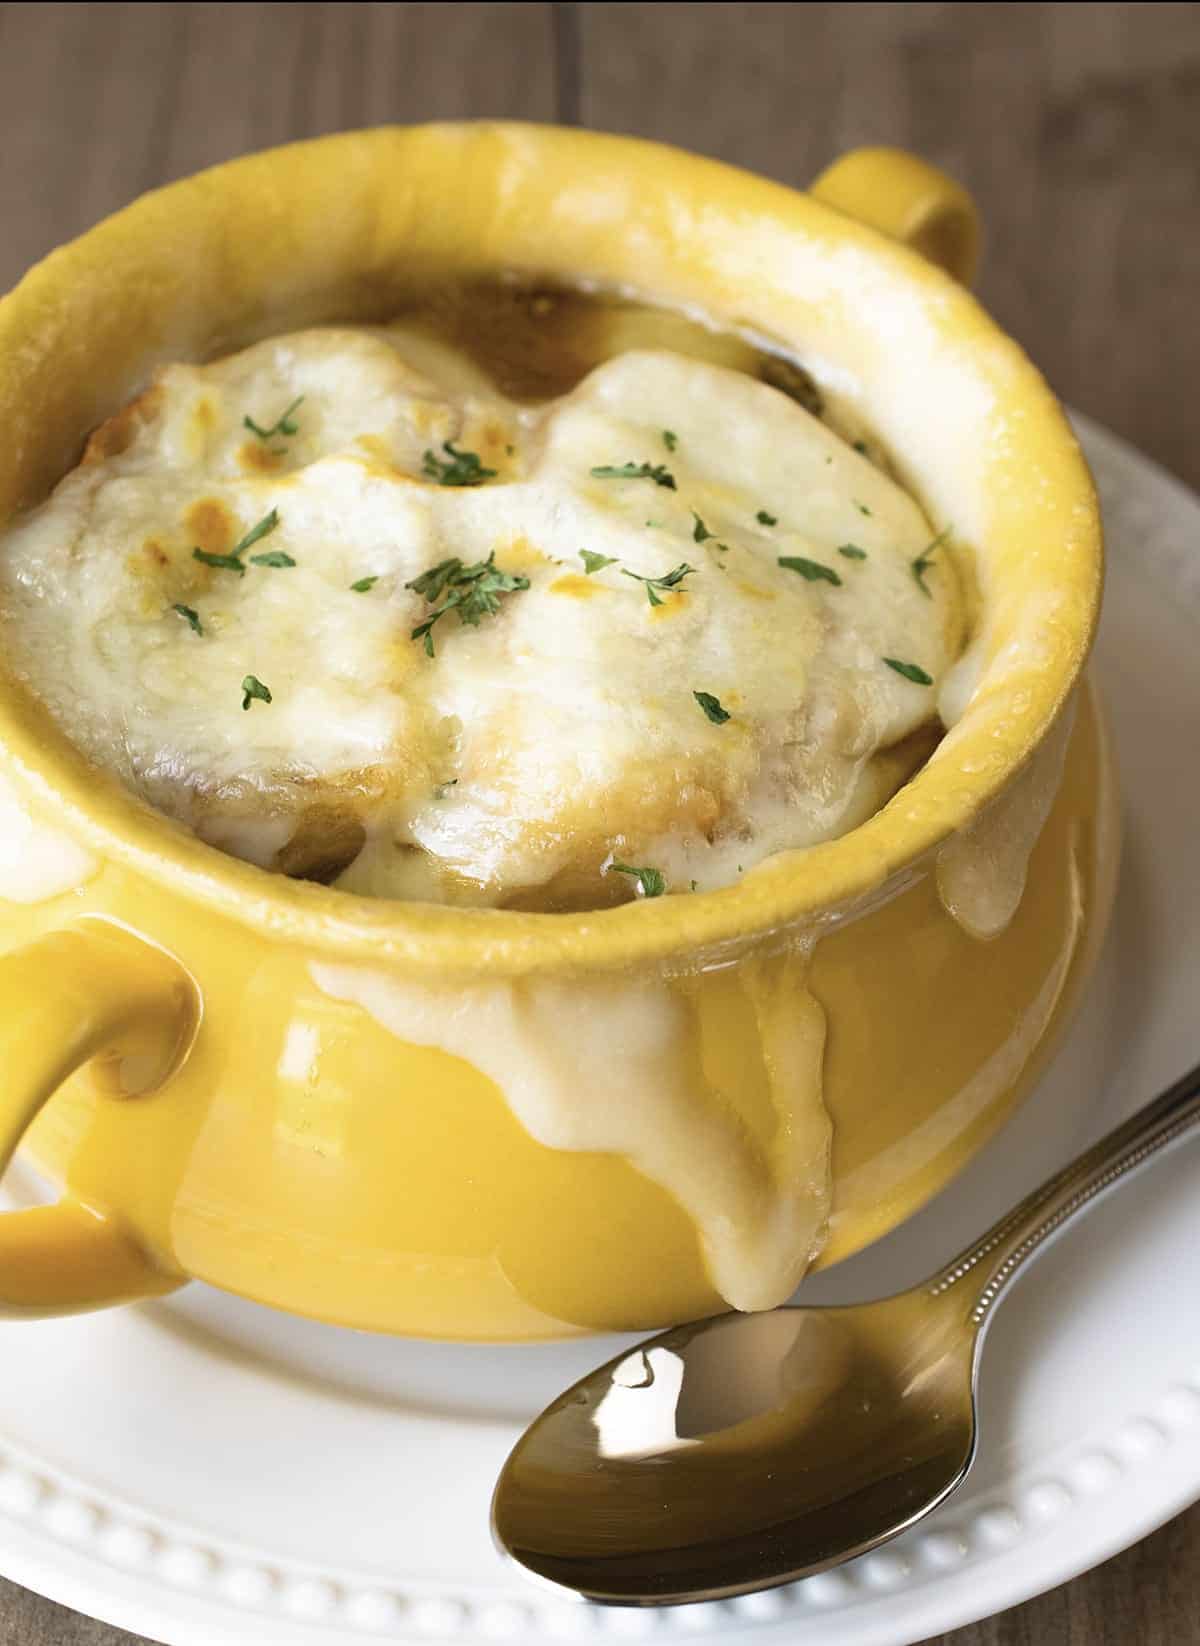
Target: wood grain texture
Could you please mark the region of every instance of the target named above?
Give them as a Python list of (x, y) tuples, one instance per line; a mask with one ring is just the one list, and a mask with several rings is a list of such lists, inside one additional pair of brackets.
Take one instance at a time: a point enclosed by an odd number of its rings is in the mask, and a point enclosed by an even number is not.
[(6, 289), (32, 261), (146, 189), (250, 150), (340, 129), (383, 123), (489, 116), (550, 121), (556, 108), (551, 7), (526, 4), (107, 4), (13, 4), (0, 6), (0, 289)]
[(963, 4), (638, 5), (606, 3), (581, 6), (582, 123), (678, 143), (801, 185), (846, 147), (883, 142), (912, 147), (967, 182), (981, 204), (988, 232), (980, 294), (1005, 327), (1022, 341), (1064, 398), (1126, 435), (1194, 484), (1200, 484), (1200, 451), (1188, 414), (1200, 368), (1200, 330), (1194, 315), (1200, 288), (1200, 9), (1193, 5)]
[[(1193, 400), (1200, 373), (1200, 232), (1200, 8), (1189, 4), (602, 4), (579, 5), (200, 4), (0, 5), (0, 289), (39, 255), (146, 188), (248, 149), (344, 127), (387, 121), (489, 115), (574, 122), (655, 136), (800, 184), (846, 147), (870, 141), (912, 146), (965, 180), (981, 202), (989, 230), (981, 294), (1005, 326), (1023, 341), (1061, 393), (1200, 486)], [(936, 1646), (1200, 1646), (1200, 1506), (1094, 1572), (1018, 1609), (940, 1639)], [(135, 1639), (0, 1581), (0, 1646), (136, 1646)]]

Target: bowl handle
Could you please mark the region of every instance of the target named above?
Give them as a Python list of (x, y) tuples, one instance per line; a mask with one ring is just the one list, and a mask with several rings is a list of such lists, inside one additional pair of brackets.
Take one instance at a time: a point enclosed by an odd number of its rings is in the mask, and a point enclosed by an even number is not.
[(910, 246), (967, 286), (974, 278), (979, 258), (980, 218), (972, 197), (963, 186), (927, 162), (903, 150), (884, 147), (868, 147), (852, 150), (838, 159), (809, 186), (809, 192), (819, 200)]
[[(159, 1086), (174, 1072), (192, 1042), (198, 1017), (196, 989), (191, 979), (169, 955), (123, 929), (100, 919), (88, 919), (0, 956), (0, 1174), (7, 1166), (25, 1131), (64, 1079), (90, 1061), (102, 1101), (139, 1098)], [(161, 1294), (183, 1283), (187, 1276), (161, 1269), (116, 1216), (98, 1213), (68, 1195), (53, 1205), (0, 1213), (0, 1317), (69, 1313)]]

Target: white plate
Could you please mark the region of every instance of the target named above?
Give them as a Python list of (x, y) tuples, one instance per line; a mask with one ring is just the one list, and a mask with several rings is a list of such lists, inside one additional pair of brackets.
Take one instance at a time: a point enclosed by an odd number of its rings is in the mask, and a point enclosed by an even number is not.
[[(68, 1320), (0, 1326), (0, 1570), (60, 1602), (176, 1646), (349, 1646), (353, 1643), (713, 1634), (725, 1645), (901, 1646), (1013, 1605), (1126, 1547), (1200, 1494), (1200, 1150), (1184, 1146), (1096, 1211), (1044, 1258), (1001, 1310), (985, 1354), (980, 1459), (964, 1492), (920, 1530), (843, 1570), (737, 1602), (651, 1613), (582, 1607), (525, 1586), (492, 1552), (486, 1521), (492, 1481), (522, 1423), (564, 1385), (618, 1349), (617, 1339), (523, 1348), (478, 1348), (387, 1340), (298, 1321), (197, 1286), (157, 1304)], [(1108, 517), (1112, 570), (1098, 667), (1114, 719), (1126, 798), (1128, 841), (1112, 939), (1068, 1046), (1032, 1101), (949, 1191), (897, 1233), (809, 1286), (812, 1299), (860, 1298), (921, 1277), (1084, 1142), (1140, 1104), (1200, 1054), (1195, 978), (1200, 972), (1200, 767), (1195, 760), (1200, 704), (1200, 501), (1115, 438), (1084, 425)]]

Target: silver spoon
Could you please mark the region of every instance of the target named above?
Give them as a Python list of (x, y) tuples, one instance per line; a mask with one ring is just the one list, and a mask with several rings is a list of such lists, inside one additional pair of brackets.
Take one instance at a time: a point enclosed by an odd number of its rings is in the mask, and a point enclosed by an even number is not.
[(562, 1394), (527, 1430), (504, 1465), (492, 1504), (496, 1542), (529, 1574), (593, 1601), (649, 1606), (721, 1599), (796, 1580), (865, 1553), (915, 1524), (947, 1498), (967, 1475), (976, 1447), (975, 1393), (981, 1340), (1000, 1297), (1025, 1265), (1097, 1199), (1200, 1121), (1200, 1066), (1050, 1179), (934, 1277), (910, 1290), (871, 1304), (722, 1315), (669, 1330), (609, 1362)]

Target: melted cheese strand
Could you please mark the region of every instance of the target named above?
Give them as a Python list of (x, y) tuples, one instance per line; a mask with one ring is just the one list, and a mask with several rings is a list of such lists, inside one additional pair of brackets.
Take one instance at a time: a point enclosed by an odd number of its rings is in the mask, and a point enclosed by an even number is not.
[(356, 1003), (399, 1039), (461, 1057), (494, 1082), (529, 1135), (552, 1149), (619, 1154), (674, 1197), (696, 1226), (714, 1287), (736, 1309), (772, 1308), (790, 1296), (819, 1248), (829, 1210), (831, 1132), (820, 1094), (825, 1016), (804, 986), (811, 950), (799, 950), (783, 961), (762, 962), (742, 974), (759, 1022), (775, 1119), (773, 1136), (760, 1140), (738, 1118), (729, 1101), (708, 1088), (696, 1072), (694, 1016), (683, 995), (666, 982), (631, 980), (546, 981), (430, 988), (362, 967), (313, 962), (309, 968), (317, 986), (336, 999)]

